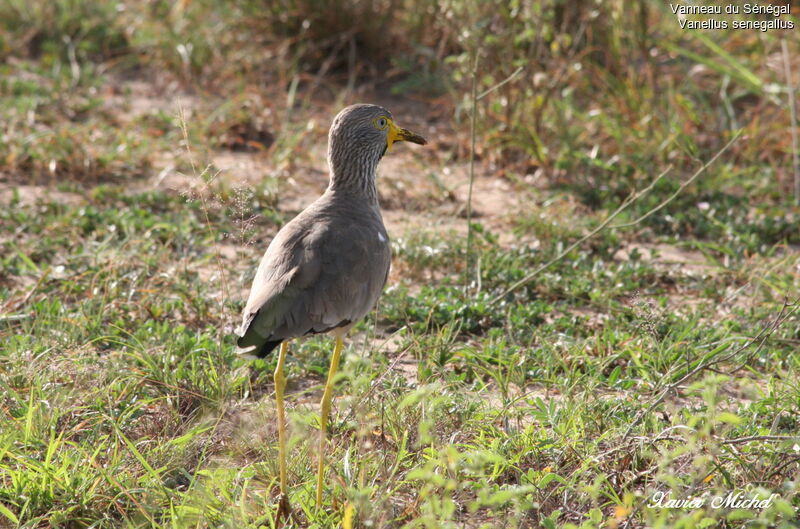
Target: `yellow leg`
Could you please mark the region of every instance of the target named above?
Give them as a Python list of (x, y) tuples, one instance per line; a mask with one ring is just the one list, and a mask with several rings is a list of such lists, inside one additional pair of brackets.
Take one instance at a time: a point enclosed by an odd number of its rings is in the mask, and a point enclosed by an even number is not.
[(324, 458), (327, 420), (330, 413), (334, 379), (338, 366), (342, 348), (343, 342), (341, 337), (337, 337), (328, 375), (321, 403), (320, 431), (319, 438), (318, 473), (317, 479), (316, 502), (318, 509), (322, 503), (322, 495), (324, 476)]
[(280, 346), (278, 361), (274, 375), (278, 424), (279, 454), (280, 482), (280, 489), (283, 502), (287, 496), (286, 441), (285, 415), (284, 406), (284, 392), (286, 381), (283, 371), (286, 356), (288, 348), (288, 341), (283, 341)]

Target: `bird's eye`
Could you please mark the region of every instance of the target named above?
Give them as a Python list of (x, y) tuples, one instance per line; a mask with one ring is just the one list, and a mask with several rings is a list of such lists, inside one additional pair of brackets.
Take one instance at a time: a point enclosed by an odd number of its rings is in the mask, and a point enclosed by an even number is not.
[(375, 126), (380, 130), (381, 130), (385, 129), (388, 124), (388, 122), (387, 118), (383, 117), (379, 118), (374, 121)]

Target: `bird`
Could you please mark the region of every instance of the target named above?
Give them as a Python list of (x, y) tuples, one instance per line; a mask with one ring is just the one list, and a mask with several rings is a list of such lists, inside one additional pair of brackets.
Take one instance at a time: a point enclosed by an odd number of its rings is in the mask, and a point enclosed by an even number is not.
[(279, 346), (274, 379), (278, 430), (280, 494), (279, 509), (288, 509), (284, 396), (286, 380), (283, 371), (290, 340), (312, 334), (329, 333), (336, 338), (320, 405), (319, 449), (316, 491), (316, 505), (322, 505), (327, 418), (330, 413), (334, 379), (347, 332), (374, 307), (388, 279), (391, 257), (389, 237), (381, 215), (376, 184), (376, 170), (381, 159), (398, 142), (405, 141), (425, 145), (426, 141), (422, 136), (396, 125), (392, 114), (380, 105), (356, 104), (345, 108), (336, 115), (329, 129), (327, 155), (329, 170), (329, 185), (321, 196), (280, 229), (269, 245), (256, 271), (237, 334), (237, 345), (245, 353), (263, 359)]

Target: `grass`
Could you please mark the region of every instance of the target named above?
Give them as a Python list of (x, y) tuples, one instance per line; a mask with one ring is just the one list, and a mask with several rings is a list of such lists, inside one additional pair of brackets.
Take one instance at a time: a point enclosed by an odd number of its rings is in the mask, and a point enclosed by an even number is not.
[[(800, 295), (798, 209), (793, 203), (789, 119), (779, 33), (682, 31), (660, 3), (520, 2), (519, 6), (461, 2), (341, 2), (335, 20), (326, 24), (329, 1), (301, 0), (267, 8), (259, 2), (9, 2), (0, 7), (0, 115), (5, 124), (0, 147), (0, 527), (322, 527), (462, 528), (795, 527), (800, 505), (798, 436)], [(434, 140), (426, 151), (397, 150), (386, 161), (379, 186), (393, 238), (394, 273), (376, 311), (354, 329), (343, 357), (332, 415), (324, 509), (314, 507), (317, 407), (332, 345), (326, 336), (293, 342), (287, 364), (292, 520), (277, 521), (278, 463), (272, 379), (275, 357), (253, 362), (236, 356), (232, 335), (256, 262), (276, 230), (324, 187), (324, 142), (329, 117), (339, 106), (358, 99), (388, 100), (399, 121)], [(637, 220), (669, 197), (739, 130), (741, 138), (668, 205), (627, 228), (602, 230), (513, 292), (503, 292), (599, 225), (635, 189), (641, 189), (670, 164), (673, 170), (615, 220), (621, 224)], [(464, 226), (473, 61), (478, 56), (477, 94), (483, 93), (522, 67), (522, 72), (477, 102), (471, 283), (463, 287), (468, 251)], [(773, 499), (768, 507), (711, 507), (711, 498), (731, 492)], [(654, 494), (709, 499), (701, 508), (669, 509), (652, 505)], [(488, 200), (501, 184), (502, 201)]]

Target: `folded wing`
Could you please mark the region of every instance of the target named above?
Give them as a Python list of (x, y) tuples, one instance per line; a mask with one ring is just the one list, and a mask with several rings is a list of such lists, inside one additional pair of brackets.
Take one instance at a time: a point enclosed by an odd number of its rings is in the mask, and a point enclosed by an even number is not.
[(265, 356), (283, 340), (302, 335), (325, 332), (353, 324), (371, 310), (385, 285), (390, 265), (390, 251), (387, 237), (380, 218), (362, 218), (354, 211), (342, 211), (338, 216), (310, 208), (283, 228), (269, 246), (258, 268), (244, 313), (242, 325), (237, 332), (240, 336), (237, 345), (261, 357)]

